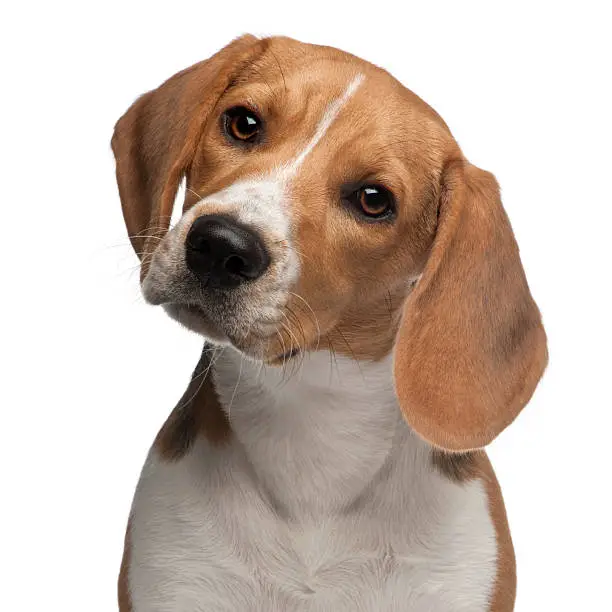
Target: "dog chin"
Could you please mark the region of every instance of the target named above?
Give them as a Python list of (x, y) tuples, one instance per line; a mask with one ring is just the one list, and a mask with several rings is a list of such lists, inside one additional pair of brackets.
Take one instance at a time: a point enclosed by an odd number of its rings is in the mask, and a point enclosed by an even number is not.
[(298, 349), (293, 349), (281, 354), (274, 353), (269, 354), (269, 343), (263, 338), (257, 338), (257, 342), (252, 338), (244, 338), (239, 341), (235, 338), (231, 338), (219, 329), (217, 325), (211, 321), (204, 310), (197, 306), (173, 303), (164, 303), (163, 307), (168, 316), (189, 330), (201, 335), (214, 344), (223, 345), (230, 345), (249, 359), (255, 361), (261, 361), (271, 366), (283, 366), (295, 357), (301, 353)]
[(189, 330), (197, 333), (216, 343), (223, 344), (227, 344), (229, 341), (228, 337), (214, 324), (202, 309), (194, 305), (190, 305), (171, 303), (164, 303), (163, 307), (165, 311), (170, 317)]

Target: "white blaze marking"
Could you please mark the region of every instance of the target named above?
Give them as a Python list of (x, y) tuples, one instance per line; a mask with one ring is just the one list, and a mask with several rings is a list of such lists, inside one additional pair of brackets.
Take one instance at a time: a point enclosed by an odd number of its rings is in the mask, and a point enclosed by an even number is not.
[(353, 95), (364, 79), (364, 75), (359, 73), (351, 82), (341, 96), (329, 104), (313, 136), (307, 145), (290, 164), (287, 169), (290, 175), (295, 173), (304, 160), (323, 137), (338, 115), (343, 107)]
[[(283, 164), (269, 173), (237, 182), (216, 193), (210, 195), (201, 200), (199, 204), (213, 203), (238, 207), (240, 220), (245, 223), (263, 222), (271, 229), (285, 229), (280, 233), (286, 234), (288, 227), (287, 208), (285, 204), (288, 199), (287, 184), (316, 145), (320, 142), (343, 108), (364, 80), (364, 74), (358, 74), (349, 84), (341, 96), (328, 105), (312, 137), (304, 148), (291, 162)], [(197, 215), (202, 214), (198, 207)]]

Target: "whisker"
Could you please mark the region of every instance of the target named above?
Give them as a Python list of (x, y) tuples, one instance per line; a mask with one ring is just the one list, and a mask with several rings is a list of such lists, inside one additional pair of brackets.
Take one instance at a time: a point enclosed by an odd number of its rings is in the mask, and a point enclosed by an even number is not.
[[(298, 345), (300, 354), (299, 369), (302, 366), (305, 358), (306, 348), (308, 343), (305, 332), (304, 328), (300, 319), (293, 311), (288, 305), (285, 305), (286, 312), (290, 315), (302, 338), (303, 344), (301, 347), (298, 342)], [(286, 319), (289, 318), (283, 313)]]
[[(336, 370), (338, 374), (338, 379), (340, 379), (340, 372), (337, 361), (335, 348), (333, 347), (331, 338), (328, 336), (326, 337), (328, 344), (330, 356), (330, 379), (329, 383), (331, 387), (333, 376), (333, 366), (335, 363)], [(333, 365), (332, 362), (332, 357), (333, 359)]]
[(359, 370), (362, 378), (365, 383), (365, 378), (360, 362), (357, 358), (350, 344), (344, 334), (339, 327), (334, 331), (338, 332), (348, 348), (352, 358), (356, 363)]
[(140, 235), (136, 236), (133, 237), (135, 237), (149, 239), (155, 239), (159, 241), (162, 241), (164, 237), (163, 236), (155, 235)]
[(276, 334), (278, 337), (282, 346), (283, 354), (283, 366), (282, 364), (283, 372), (283, 379), (284, 381), (285, 365), (287, 352), (285, 343), (281, 333), (276, 328)]
[(201, 197), (196, 191), (191, 188), (187, 186), (186, 189), (198, 198), (198, 200), (202, 199)]
[[(209, 363), (208, 367), (204, 370), (195, 376), (191, 380), (191, 384), (199, 378), (201, 378), (200, 382), (196, 390), (188, 400), (187, 400), (181, 405), (177, 407), (179, 411), (183, 409), (191, 403), (199, 393), (202, 387), (206, 380), (208, 373), (212, 366), (212, 358), (210, 363)], [(213, 360), (214, 358), (214, 351), (213, 353)]]
[(241, 356), (239, 373), (236, 384), (233, 391), (229, 405), (227, 410), (228, 418), (229, 419), (231, 415), (231, 410), (236, 393), (241, 380), (242, 373), (243, 369), (244, 355), (242, 352)]
[[(291, 331), (289, 327), (285, 325), (281, 320), (279, 324), (283, 327), (290, 337), (291, 341), (291, 346), (289, 350), (289, 353), (293, 352), (294, 346), (293, 340), (295, 339), (298, 350), (300, 350), (300, 346), (298, 341)], [(286, 353), (284, 353), (283, 358), (283, 384), (286, 384), (290, 378), (286, 380), (284, 376), (285, 374), (285, 368), (287, 360)], [(285, 317), (288, 321), (286, 315)]]
[(307, 260), (311, 261), (312, 259), (300, 250), (298, 249), (294, 246), (292, 246), (292, 250), (302, 258), (306, 260)]
[(300, 295), (296, 293), (290, 291), (289, 293), (303, 302), (310, 311), (312, 313), (315, 324), (317, 328), (317, 345), (314, 351), (318, 350), (321, 335), (321, 331), (318, 319), (315, 312), (306, 300)]

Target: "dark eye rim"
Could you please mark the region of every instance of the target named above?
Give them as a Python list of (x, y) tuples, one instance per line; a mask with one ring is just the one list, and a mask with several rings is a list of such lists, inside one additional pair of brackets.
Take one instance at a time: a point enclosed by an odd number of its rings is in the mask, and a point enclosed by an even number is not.
[[(358, 183), (353, 183), (343, 188), (341, 198), (344, 204), (348, 207), (349, 211), (361, 221), (369, 223), (391, 222), (396, 218), (397, 210), (395, 197), (392, 191), (384, 185), (376, 181), (369, 180)], [(388, 206), (381, 214), (373, 215), (367, 214), (363, 209), (360, 202), (360, 195), (366, 188), (374, 188), (386, 194), (388, 199)]]
[[(225, 110), (221, 115), (221, 125), (222, 131), (225, 137), (231, 144), (241, 146), (250, 146), (258, 143), (263, 140), (264, 126), (264, 122), (259, 114), (252, 108), (247, 105), (235, 105)], [(251, 137), (244, 139), (235, 136), (231, 130), (231, 124), (232, 120), (241, 114), (248, 114), (254, 116), (258, 125), (258, 129)]]

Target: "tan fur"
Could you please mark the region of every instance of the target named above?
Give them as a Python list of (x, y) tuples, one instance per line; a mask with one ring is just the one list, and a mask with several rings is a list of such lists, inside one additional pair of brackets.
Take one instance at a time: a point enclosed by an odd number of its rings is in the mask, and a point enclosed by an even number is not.
[(483, 452), (478, 454), (478, 469), (480, 473), (480, 478), (485, 482), (489, 503), (489, 510), (496, 533), (497, 545), (497, 576), (491, 602), (490, 612), (513, 612), (516, 595), (516, 566), (515, 555), (500, 487), (487, 455)]
[(432, 462), (439, 471), (453, 481), (460, 483), (465, 483), (475, 479), (481, 480), (484, 484), (488, 500), (490, 516), (496, 532), (497, 550), (497, 575), (491, 601), (490, 612), (513, 612), (516, 593), (516, 570), (515, 555), (500, 487), (488, 457), (484, 451), (476, 451), (465, 453), (451, 453), (434, 449), (432, 453)]
[(440, 219), (436, 238), (422, 278), (406, 303), (403, 320), (397, 342), (395, 371), (398, 396), (407, 420), (417, 433), (436, 446), (452, 450), (463, 450), (485, 446), (513, 420), (530, 398), (547, 362), (546, 340), (538, 309), (531, 297), (511, 228), (501, 204), (497, 183), (491, 175), (459, 159), (448, 164), (443, 178)]

